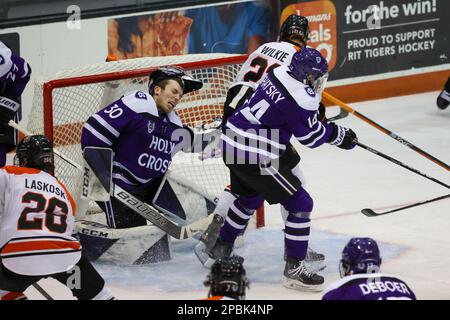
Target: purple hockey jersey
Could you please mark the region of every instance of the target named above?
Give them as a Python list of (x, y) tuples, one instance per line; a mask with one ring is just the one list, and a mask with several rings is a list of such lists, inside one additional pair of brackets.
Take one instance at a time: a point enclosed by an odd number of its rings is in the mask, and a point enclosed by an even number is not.
[(89, 118), (83, 128), (81, 140), (81, 145), (83, 149), (87, 146), (94, 146), (111, 148), (115, 154), (113, 164), (113, 181), (129, 192), (138, 192), (146, 189), (158, 178), (163, 176), (169, 167), (173, 156), (176, 151), (181, 149), (181, 145), (190, 141), (190, 135), (187, 129), (183, 128), (181, 120), (173, 110), (170, 114), (159, 113), (153, 97), (147, 93), (135, 91), (112, 103)]
[(31, 69), (25, 60), (18, 56), (13, 54), (9, 48), (0, 41), (0, 96), (4, 96), (16, 100), (20, 97), (24, 89), (30, 78), (31, 73)]
[(321, 98), (312, 88), (298, 81), (288, 74), (288, 66), (281, 66), (276, 68), (265, 77), (252, 96), (246, 101), (242, 107), (229, 118), (221, 138), (223, 151), (227, 156), (227, 162), (231, 154), (252, 164), (278, 158), (282, 155), (293, 135), (301, 144), (311, 148), (315, 148), (329, 141), (334, 131), (332, 126), (318, 121), (318, 109)]
[(372, 274), (357, 274), (345, 277), (335, 282), (328, 288), (325, 291), (322, 298), (324, 300), (417, 300), (414, 293), (405, 282), (395, 277), (381, 274), (382, 273), (374, 273)]

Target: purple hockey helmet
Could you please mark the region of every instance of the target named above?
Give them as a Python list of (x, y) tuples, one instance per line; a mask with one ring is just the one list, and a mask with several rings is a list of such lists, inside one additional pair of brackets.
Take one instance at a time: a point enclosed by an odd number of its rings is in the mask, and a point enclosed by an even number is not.
[(339, 267), (341, 276), (342, 277), (353, 274), (366, 273), (374, 273), (378, 272), (382, 261), (377, 243), (371, 238), (352, 238), (343, 249), (342, 256)]
[(303, 83), (312, 87), (317, 94), (322, 91), (328, 78), (328, 65), (326, 59), (315, 49), (307, 47), (304, 47), (293, 55), (289, 68), (291, 76)]

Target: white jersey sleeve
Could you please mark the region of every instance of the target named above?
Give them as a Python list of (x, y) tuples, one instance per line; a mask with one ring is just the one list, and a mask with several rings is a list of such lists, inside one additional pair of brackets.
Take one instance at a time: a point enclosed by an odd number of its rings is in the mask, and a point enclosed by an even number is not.
[(18, 274), (25, 275), (45, 275), (67, 271), (75, 265), (81, 257), (81, 245), (72, 235), (74, 228), (74, 216), (76, 207), (74, 202), (64, 185), (51, 175), (45, 172), (35, 169), (11, 166), (0, 168), (0, 254), (3, 265), (8, 269)]
[(256, 87), (269, 72), (276, 67), (283, 65), (289, 65), (295, 52), (301, 49), (299, 47), (287, 42), (271, 42), (262, 45), (252, 53), (248, 57), (237, 76), (233, 85), (244, 84), (242, 83)]

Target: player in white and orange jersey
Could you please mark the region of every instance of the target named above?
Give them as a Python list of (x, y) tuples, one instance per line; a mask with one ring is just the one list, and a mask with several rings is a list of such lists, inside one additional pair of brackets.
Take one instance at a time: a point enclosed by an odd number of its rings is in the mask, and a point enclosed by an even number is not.
[(244, 258), (240, 256), (235, 255), (230, 257), (223, 257), (216, 260), (211, 268), (210, 273), (204, 283), (205, 286), (209, 287), (208, 298), (205, 300), (245, 300), (246, 288), (249, 287), (249, 282), (246, 276), (246, 271), (243, 266)]
[(103, 279), (92, 266), (89, 261), (82, 256), (80, 242), (72, 236), (74, 225), (75, 203), (64, 185), (50, 173), (53, 169), (53, 149), (50, 140), (43, 135), (26, 136), (16, 148), (15, 166), (6, 166), (0, 169), (0, 299), (21, 299), (26, 298), (23, 294), (26, 288), (43, 278), (52, 277), (67, 286), (75, 297), (81, 300), (94, 299), (113, 299), (111, 293), (105, 288)]

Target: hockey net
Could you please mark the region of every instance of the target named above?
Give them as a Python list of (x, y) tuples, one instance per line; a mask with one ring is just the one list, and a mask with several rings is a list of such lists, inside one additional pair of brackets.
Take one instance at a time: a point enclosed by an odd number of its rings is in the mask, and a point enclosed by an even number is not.
[[(182, 67), (195, 78), (201, 80), (204, 84), (202, 89), (183, 96), (176, 109), (184, 124), (198, 130), (204, 125), (208, 124), (221, 117), (228, 88), (234, 80), (242, 64), (246, 60), (246, 55), (212, 54), (196, 54), (192, 55), (143, 58), (108, 62), (61, 71), (52, 76), (39, 79), (35, 82), (33, 102), (28, 128), (34, 134), (46, 134), (53, 142), (55, 147), (77, 163), (83, 163), (80, 143), (82, 127), (90, 116), (123, 95), (134, 90), (147, 91), (148, 76), (152, 70), (160, 66), (177, 65)], [(179, 152), (173, 159), (168, 174), (179, 180), (193, 186), (196, 191), (210, 199), (215, 199), (229, 183), (229, 173), (221, 158), (212, 158), (205, 160), (199, 160), (198, 154), (194, 154)], [(67, 187), (75, 197), (80, 191), (81, 172), (61, 159), (55, 156), (55, 174)], [(264, 225), (264, 213), (261, 207), (256, 216), (256, 224), (259, 228)], [(95, 212), (100, 210), (93, 202), (90, 212)]]

